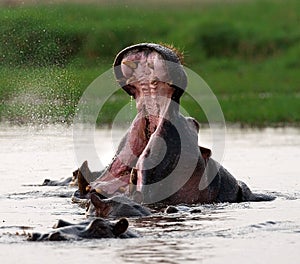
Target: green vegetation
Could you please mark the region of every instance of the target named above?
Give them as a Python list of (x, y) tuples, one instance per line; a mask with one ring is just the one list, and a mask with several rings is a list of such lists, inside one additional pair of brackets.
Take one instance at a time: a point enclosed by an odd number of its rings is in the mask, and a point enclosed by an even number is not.
[[(77, 4), (43, 5), (12, 7), (0, 7), (0, 28), (1, 32), (0, 47), (0, 119), (18, 123), (37, 122), (64, 122), (71, 123), (80, 96), (91, 82), (110, 67), (116, 54), (126, 46), (141, 42), (160, 42), (173, 44), (185, 53), (185, 65), (199, 74), (209, 85), (218, 98), (224, 113), (226, 121), (248, 125), (260, 126), (267, 125), (300, 125), (300, 30), (299, 26), (300, 2), (296, 0), (278, 0), (250, 1), (231, 2), (213, 1), (201, 1), (166, 2), (151, 4), (150, 0), (136, 5), (126, 3), (120, 4)], [(120, 91), (108, 101), (102, 113), (101, 122), (110, 123), (120, 108), (131, 100), (124, 92)], [(199, 106), (195, 105), (188, 96), (184, 96), (182, 103), (189, 113), (202, 122), (207, 121)]]

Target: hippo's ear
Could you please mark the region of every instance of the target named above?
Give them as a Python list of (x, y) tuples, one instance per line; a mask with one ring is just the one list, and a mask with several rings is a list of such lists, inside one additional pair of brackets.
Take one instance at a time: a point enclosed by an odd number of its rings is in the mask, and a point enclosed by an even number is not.
[(57, 220), (59, 221), (52, 227), (55, 229), (63, 227), (72, 225), (72, 224), (68, 222), (61, 219)]
[(100, 209), (104, 209), (105, 205), (105, 201), (102, 200), (96, 193), (92, 193), (90, 198), (92, 203), (95, 207)]
[(121, 219), (117, 222), (113, 228), (113, 232), (115, 236), (118, 236), (124, 233), (127, 229), (129, 225), (128, 220), (125, 218), (123, 218)]
[(91, 203), (95, 206), (96, 212), (96, 216), (103, 217), (105, 218), (106, 217), (111, 213), (111, 207), (107, 201), (101, 199), (96, 193), (92, 193), (90, 199), (91, 199)]
[(85, 161), (79, 170), (77, 176), (78, 188), (81, 196), (85, 196), (88, 193), (87, 188), (87, 187), (89, 184), (87, 180), (90, 173), (88, 168), (89, 167), (85, 167), (85, 163), (87, 165), (87, 161)]
[(76, 170), (72, 172), (74, 173), (72, 173), (73, 177), (77, 177), (77, 175), (79, 171), (79, 169)]

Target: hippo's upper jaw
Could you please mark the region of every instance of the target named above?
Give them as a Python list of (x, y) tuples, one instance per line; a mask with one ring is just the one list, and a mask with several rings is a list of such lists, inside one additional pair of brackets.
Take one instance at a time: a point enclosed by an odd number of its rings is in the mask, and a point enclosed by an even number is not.
[[(140, 43), (123, 49), (116, 57), (114, 63), (114, 70), (116, 78), (120, 85), (127, 93), (135, 98), (138, 96), (135, 85), (137, 81), (141, 83), (145, 80), (152, 82), (164, 82), (173, 87), (175, 91), (172, 96), (173, 100), (179, 103), (179, 99), (186, 88), (187, 84), (187, 77), (181, 63), (183, 62), (183, 55), (173, 47), (151, 43)], [(151, 90), (149, 90), (150, 94)]]
[(73, 240), (88, 239), (111, 238), (124, 238), (135, 237), (135, 235), (127, 230), (128, 226), (128, 221), (124, 217), (114, 224), (110, 222), (101, 218), (96, 218), (89, 221), (85, 221), (78, 224), (72, 224), (62, 220), (59, 220), (54, 230), (50, 232), (45, 234), (35, 233), (30, 234), (28, 238), (29, 241), (54, 241)]

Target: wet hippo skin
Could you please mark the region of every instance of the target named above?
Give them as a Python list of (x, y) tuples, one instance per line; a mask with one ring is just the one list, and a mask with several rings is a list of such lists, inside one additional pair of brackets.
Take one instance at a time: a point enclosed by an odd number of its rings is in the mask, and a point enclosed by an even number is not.
[(90, 202), (87, 209), (86, 216), (94, 216), (106, 218), (132, 217), (136, 217), (149, 216), (151, 213), (150, 209), (134, 201), (123, 195), (114, 196), (110, 198), (104, 199), (100, 197), (97, 193), (92, 193), (91, 196)]
[(29, 234), (28, 241), (53, 241), (74, 240), (89, 239), (112, 238), (127, 238), (136, 237), (137, 235), (127, 229), (128, 227), (128, 222), (126, 218), (122, 218), (115, 223), (105, 220), (101, 218), (96, 218), (76, 224), (70, 223), (60, 219), (54, 227), (53, 231), (44, 234), (36, 233)]
[[(211, 151), (198, 146), (198, 138), (199, 124), (195, 119), (182, 116), (179, 110), (180, 99), (187, 86), (187, 77), (182, 64), (182, 56), (173, 48), (151, 43), (141, 43), (124, 49), (117, 56), (114, 63), (114, 69), (116, 78), (121, 87), (136, 100), (137, 114), (126, 134), (119, 146), (116, 154), (112, 161), (102, 174), (94, 181), (84, 183), (82, 189), (88, 193), (94, 191), (107, 197), (120, 193), (127, 195), (140, 193), (142, 202), (148, 204), (163, 202), (167, 204), (185, 204), (224, 202), (267, 201), (275, 198), (267, 195), (252, 193), (245, 183), (238, 181), (223, 167), (211, 158)], [(90, 176), (82, 174), (85, 179)]]

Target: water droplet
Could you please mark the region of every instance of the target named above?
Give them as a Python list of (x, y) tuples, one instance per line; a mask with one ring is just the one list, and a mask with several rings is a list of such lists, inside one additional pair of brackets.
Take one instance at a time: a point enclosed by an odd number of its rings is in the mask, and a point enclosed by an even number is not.
[(130, 109), (131, 119), (130, 117), (131, 121), (133, 121), (134, 117), (133, 101), (133, 96), (130, 96)]

